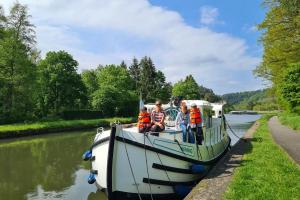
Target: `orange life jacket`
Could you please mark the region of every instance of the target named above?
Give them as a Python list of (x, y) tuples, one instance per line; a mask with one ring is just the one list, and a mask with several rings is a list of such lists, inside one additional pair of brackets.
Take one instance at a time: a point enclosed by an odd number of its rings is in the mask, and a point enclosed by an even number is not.
[(194, 108), (196, 109), (191, 108), (193, 109), (190, 109), (190, 124), (198, 124), (202, 122), (201, 113), (199, 108)]
[(149, 113), (148, 112), (142, 113), (144, 112), (140, 112), (138, 118), (138, 128), (142, 128), (150, 125), (151, 123), (151, 117)]

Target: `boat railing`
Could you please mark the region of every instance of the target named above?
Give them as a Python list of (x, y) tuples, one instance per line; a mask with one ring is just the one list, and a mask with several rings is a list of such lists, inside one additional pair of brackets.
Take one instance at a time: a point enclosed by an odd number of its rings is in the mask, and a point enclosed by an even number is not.
[(207, 145), (213, 145), (219, 142), (223, 139), (225, 135), (225, 131), (222, 125), (218, 125), (209, 128), (205, 128), (204, 131), (203, 135), (204, 137), (204, 144)]

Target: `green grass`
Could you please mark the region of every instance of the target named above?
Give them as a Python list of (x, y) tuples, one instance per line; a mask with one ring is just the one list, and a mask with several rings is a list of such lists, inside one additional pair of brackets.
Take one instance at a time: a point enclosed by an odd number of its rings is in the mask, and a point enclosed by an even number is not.
[(103, 118), (105, 119), (101, 119), (79, 120), (63, 120), (47, 122), (41, 122), (26, 124), (22, 123), (18, 124), (0, 125), (0, 138), (14, 137), (21, 136), (26, 136), (26, 134), (30, 135), (30, 132), (33, 132), (37, 134), (47, 132), (52, 132), (53, 130), (57, 131), (64, 130), (73, 130), (83, 128), (88, 128), (104, 126), (108, 126), (113, 122), (118, 121), (122, 123), (130, 123), (134, 121), (134, 119), (132, 118)]
[(296, 130), (300, 131), (300, 115), (298, 114), (286, 112), (282, 112), (284, 113), (279, 113), (278, 118), (279, 116), (279, 119), (282, 124), (287, 126), (295, 130)]
[(263, 117), (260, 121), (261, 124), (254, 134), (253, 140), (251, 143), (252, 147), (245, 155), (241, 166), (235, 172), (233, 179), (224, 195), (224, 199), (229, 200), (238, 200), (242, 199), (249, 200), (255, 200), (259, 199), (268, 200), (285, 200), (289, 199), (300, 200), (300, 167), (292, 161), (290, 159), (286, 152), (285, 152), (276, 144), (274, 142), (269, 132), (267, 125), (267, 117)]

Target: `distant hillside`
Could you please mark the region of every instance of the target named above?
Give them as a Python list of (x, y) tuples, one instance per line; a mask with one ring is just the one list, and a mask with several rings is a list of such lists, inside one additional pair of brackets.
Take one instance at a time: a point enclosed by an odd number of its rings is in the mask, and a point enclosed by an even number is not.
[(256, 110), (260, 111), (271, 110), (276, 110), (278, 109), (278, 105), (277, 105), (274, 97), (270, 94), (268, 89), (263, 89), (265, 90), (248, 91), (244, 92), (230, 93), (222, 95), (222, 99), (226, 101), (227, 103), (227, 111), (232, 110)]

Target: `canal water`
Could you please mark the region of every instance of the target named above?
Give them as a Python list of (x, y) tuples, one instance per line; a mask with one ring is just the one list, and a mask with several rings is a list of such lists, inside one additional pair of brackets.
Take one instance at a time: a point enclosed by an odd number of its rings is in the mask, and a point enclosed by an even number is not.
[[(80, 200), (103, 200), (107, 198), (104, 193), (98, 191), (94, 184), (90, 186), (87, 182), (90, 167), (90, 163), (82, 161), (81, 157), (82, 153), (90, 147), (93, 138), (95, 134), (94, 130), (88, 131), (63, 133), (19, 139), (0, 141), (0, 200), (18, 200), (27, 199), (32, 200), (57, 199)], [(235, 133), (242, 137), (245, 132), (259, 116), (257, 115), (226, 115), (227, 121), (231, 124)], [(233, 144), (237, 141), (236, 137), (232, 135), (232, 140)]]

